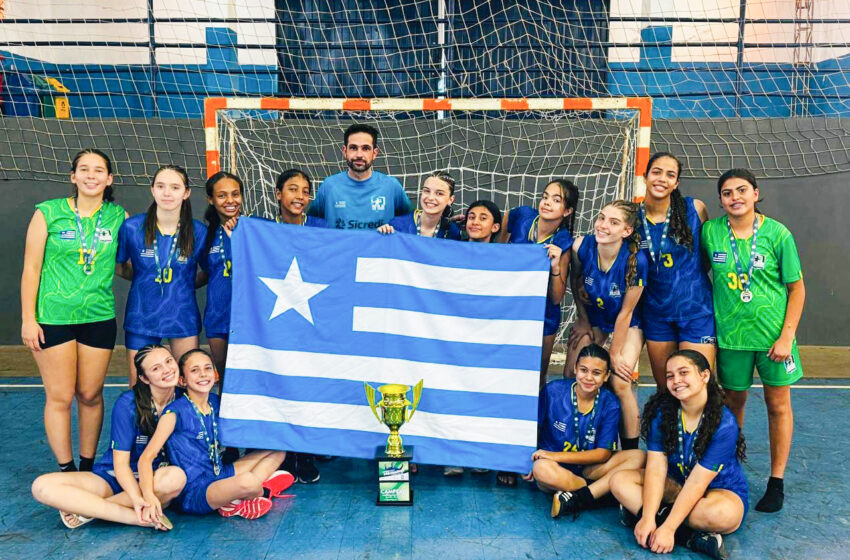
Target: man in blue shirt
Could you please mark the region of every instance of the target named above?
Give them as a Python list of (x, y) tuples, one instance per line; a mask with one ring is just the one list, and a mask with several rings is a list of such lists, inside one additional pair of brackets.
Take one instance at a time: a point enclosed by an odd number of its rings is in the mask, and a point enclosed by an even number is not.
[(342, 152), (347, 162), (348, 170), (327, 177), (317, 190), (316, 199), (309, 207), (308, 214), (325, 219), (330, 227), (341, 229), (376, 229), (396, 216), (410, 213), (412, 209), (410, 201), (399, 180), (372, 169), (373, 162), (380, 152), (377, 146), (378, 132), (374, 127), (362, 124), (353, 124), (345, 130)]

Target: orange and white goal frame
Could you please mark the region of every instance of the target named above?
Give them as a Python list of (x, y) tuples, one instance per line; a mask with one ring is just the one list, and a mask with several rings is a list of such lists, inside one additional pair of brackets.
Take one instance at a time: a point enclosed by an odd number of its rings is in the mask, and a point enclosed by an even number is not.
[(204, 100), (204, 117), (207, 177), (221, 170), (217, 124), (217, 111), (230, 109), (245, 110), (305, 111), (325, 110), (335, 111), (460, 111), (597, 110), (633, 109), (639, 113), (633, 189), (632, 194), (636, 201), (642, 200), (645, 193), (645, 173), (649, 158), (652, 116), (652, 99), (647, 97), (629, 98), (625, 97), (613, 98), (469, 98), (462, 99), (346, 98), (209, 97)]

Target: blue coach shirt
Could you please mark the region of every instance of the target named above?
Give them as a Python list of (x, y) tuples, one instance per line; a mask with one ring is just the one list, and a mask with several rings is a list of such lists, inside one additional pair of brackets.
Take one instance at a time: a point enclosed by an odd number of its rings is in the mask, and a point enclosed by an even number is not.
[(316, 198), (309, 208), (308, 214), (325, 219), (329, 226), (338, 229), (375, 229), (389, 222), (395, 216), (412, 212), (410, 201), (399, 180), (374, 170), (371, 177), (363, 181), (357, 181), (351, 178), (346, 170), (326, 178), (318, 188)]

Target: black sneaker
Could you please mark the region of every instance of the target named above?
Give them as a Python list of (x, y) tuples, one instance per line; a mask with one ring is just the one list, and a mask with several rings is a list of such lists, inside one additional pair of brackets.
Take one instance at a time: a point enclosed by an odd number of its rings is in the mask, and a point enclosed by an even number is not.
[(319, 471), (314, 463), (314, 456), (310, 454), (299, 454), (297, 458), (296, 467), (297, 479), (299, 483), (315, 483), (319, 481), (320, 477)]
[(700, 531), (695, 531), (693, 535), (688, 541), (686, 547), (693, 551), (704, 554), (712, 558), (719, 560), (725, 560), (727, 557), (727, 552), (724, 545), (722, 535), (715, 533), (711, 533)]
[(635, 528), (639, 520), (635, 515), (622, 505), (619, 505), (619, 517), (621, 524), (628, 528), (633, 529)]
[(577, 501), (573, 493), (565, 491), (559, 491), (554, 494), (552, 503), (551, 514), (553, 518), (561, 517), (570, 514), (576, 519), (580, 512)]
[(278, 470), (284, 470), (290, 473), (295, 475), (297, 480), (297, 459), (298, 453), (291, 451), (287, 451), (285, 457)]

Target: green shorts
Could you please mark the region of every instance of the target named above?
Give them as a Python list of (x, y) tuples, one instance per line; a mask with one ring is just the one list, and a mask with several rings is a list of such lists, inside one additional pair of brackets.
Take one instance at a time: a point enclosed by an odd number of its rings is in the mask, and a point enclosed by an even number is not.
[(736, 350), (719, 348), (717, 354), (718, 379), (724, 389), (739, 391), (745, 391), (752, 385), (754, 368), (758, 370), (759, 376), (763, 384), (771, 386), (785, 386), (793, 384), (803, 376), (803, 370), (796, 341), (792, 345), (792, 352), (790, 357), (783, 362), (776, 362), (770, 359), (766, 351)]

